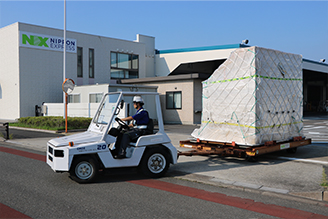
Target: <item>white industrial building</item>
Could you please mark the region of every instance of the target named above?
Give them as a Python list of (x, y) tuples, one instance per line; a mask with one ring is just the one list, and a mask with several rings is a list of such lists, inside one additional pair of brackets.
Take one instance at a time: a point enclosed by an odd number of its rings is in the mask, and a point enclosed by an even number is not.
[[(44, 102), (59, 103), (63, 101), (63, 93), (61, 88), (63, 81), (63, 30), (44, 27), (21, 23), (16, 23), (0, 29), (0, 46), (1, 50), (0, 57), (0, 119), (13, 119), (35, 115), (35, 105), (40, 105)], [(66, 78), (70, 78), (74, 80), (77, 85), (88, 85), (106, 83), (116, 83), (116, 79), (125, 78), (143, 78), (153, 76), (155, 67), (154, 62), (155, 49), (154, 38), (141, 35), (137, 35), (136, 41), (129, 41), (85, 34), (67, 31)]]
[[(161, 99), (164, 121), (171, 123), (196, 124), (201, 122), (202, 102), (201, 104), (202, 90), (201, 81), (207, 79), (227, 58), (234, 49), (248, 46), (240, 44), (157, 51), (155, 47), (155, 38), (138, 34), (135, 41), (130, 41), (68, 31), (67, 32), (66, 78), (73, 79), (78, 88), (74, 90), (69, 98), (72, 109), (74, 103), (94, 103), (98, 101), (100, 93), (107, 91), (139, 88), (148, 86), (152, 89), (156, 88), (161, 95)], [(62, 89), (63, 75), (63, 30), (21, 23), (15, 23), (0, 29), (1, 46), (0, 61), (0, 119), (10, 120), (35, 115), (35, 105), (40, 105), (45, 102), (49, 107), (53, 103), (63, 103), (63, 93)], [(303, 59), (303, 83), (305, 110), (317, 110), (320, 102), (328, 99), (328, 65), (324, 63)], [(99, 94), (97, 84), (105, 86)]]

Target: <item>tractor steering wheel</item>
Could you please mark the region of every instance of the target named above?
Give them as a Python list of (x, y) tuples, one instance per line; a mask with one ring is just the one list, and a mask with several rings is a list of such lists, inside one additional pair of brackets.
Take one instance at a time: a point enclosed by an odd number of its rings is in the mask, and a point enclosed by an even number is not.
[(116, 117), (115, 120), (118, 124), (122, 126), (122, 128), (127, 129), (129, 129), (129, 126), (120, 119), (121, 118)]

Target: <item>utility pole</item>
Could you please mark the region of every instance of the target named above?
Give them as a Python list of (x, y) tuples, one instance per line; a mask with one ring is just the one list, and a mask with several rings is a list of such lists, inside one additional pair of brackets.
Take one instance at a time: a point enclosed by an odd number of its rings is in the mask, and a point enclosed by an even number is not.
[[(66, 0), (64, 0), (64, 37), (63, 60), (63, 82), (65, 82), (66, 78)], [(63, 96), (64, 108), (64, 116), (66, 122), (67, 120), (67, 95), (65, 92)]]

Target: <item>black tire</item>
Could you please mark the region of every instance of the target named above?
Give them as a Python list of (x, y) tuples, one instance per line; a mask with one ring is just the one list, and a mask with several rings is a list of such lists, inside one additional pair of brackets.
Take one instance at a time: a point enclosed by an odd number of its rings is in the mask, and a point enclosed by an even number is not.
[(290, 148), (286, 150), (287, 152), (287, 153), (291, 154), (295, 154), (297, 151), (297, 147), (293, 147), (295, 148)]
[(96, 178), (98, 174), (99, 169), (99, 165), (97, 161), (96, 161), (90, 157), (78, 157), (78, 158), (74, 160), (69, 172), (72, 179), (77, 182), (80, 183), (86, 183), (93, 182)]
[(163, 176), (167, 171), (169, 167), (170, 163), (169, 157), (170, 157), (166, 151), (164, 149), (156, 147), (157, 148), (154, 148), (146, 149), (139, 166), (139, 170), (145, 175), (150, 177), (157, 178)]

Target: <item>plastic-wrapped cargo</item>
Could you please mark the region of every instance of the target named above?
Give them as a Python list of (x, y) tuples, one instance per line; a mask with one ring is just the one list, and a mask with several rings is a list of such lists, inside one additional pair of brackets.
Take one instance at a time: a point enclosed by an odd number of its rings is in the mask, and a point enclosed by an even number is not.
[(203, 82), (203, 96), (202, 123), (200, 128), (193, 131), (192, 136), (201, 140), (224, 142), (252, 146), (261, 145), (268, 141), (280, 141), (289, 140), (297, 136), (303, 136), (302, 130), (303, 126), (303, 102), (302, 79), (302, 56), (259, 47), (247, 47), (238, 49), (232, 52), (230, 56), (207, 80)]

